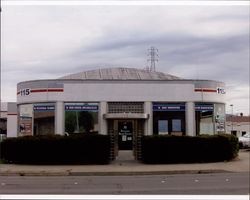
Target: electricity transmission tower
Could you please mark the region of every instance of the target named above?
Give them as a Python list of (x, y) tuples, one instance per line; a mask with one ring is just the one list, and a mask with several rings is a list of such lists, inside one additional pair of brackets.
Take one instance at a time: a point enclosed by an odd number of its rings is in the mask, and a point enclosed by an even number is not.
[(149, 51), (148, 56), (150, 56), (150, 58), (146, 61), (150, 62), (150, 67), (147, 67), (147, 70), (153, 72), (157, 71), (156, 70), (156, 62), (158, 62), (158, 56), (159, 58), (158, 53), (158, 49), (154, 47), (149, 47), (151, 48), (147, 50)]

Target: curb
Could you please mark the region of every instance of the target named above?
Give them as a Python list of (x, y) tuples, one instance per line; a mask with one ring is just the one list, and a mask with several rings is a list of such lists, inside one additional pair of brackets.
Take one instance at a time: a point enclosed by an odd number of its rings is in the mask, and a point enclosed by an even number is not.
[(129, 171), (125, 172), (69, 172), (71, 171), (63, 172), (45, 172), (47, 171), (41, 172), (0, 172), (0, 176), (127, 176), (146, 175), (166, 175), (185, 174), (201, 174), (220, 173), (234, 173), (231, 171), (222, 170), (218, 170), (214, 169), (216, 170), (188, 170), (168, 171), (135, 171), (133, 172)]
[(0, 176), (67, 176), (70, 174), (67, 172), (0, 172)]
[(70, 171), (69, 176), (124, 176), (149, 175), (162, 175), (187, 174), (201, 174), (218, 173), (222, 173), (229, 172), (231, 171), (221, 170), (181, 170), (177, 171), (143, 171), (125, 172), (71, 172)]

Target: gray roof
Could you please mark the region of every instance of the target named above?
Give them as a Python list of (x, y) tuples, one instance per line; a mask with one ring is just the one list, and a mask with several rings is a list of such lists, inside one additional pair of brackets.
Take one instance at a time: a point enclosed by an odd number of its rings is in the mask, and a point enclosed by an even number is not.
[(181, 78), (167, 74), (160, 72), (152, 72), (145, 70), (141, 69), (129, 68), (103, 68), (105, 69), (100, 69), (87, 71), (68, 75), (66, 76), (60, 77), (60, 79), (73, 79), (92, 80), (177, 80), (181, 79)]

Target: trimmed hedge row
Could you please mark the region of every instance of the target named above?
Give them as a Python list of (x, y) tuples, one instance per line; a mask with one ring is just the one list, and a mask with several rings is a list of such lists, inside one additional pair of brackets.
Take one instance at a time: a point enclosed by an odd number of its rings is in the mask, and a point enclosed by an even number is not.
[(239, 149), (238, 140), (236, 136), (223, 134), (210, 136), (206, 135), (194, 137), (186, 136), (171, 136), (167, 135), (161, 136), (160, 135), (154, 136), (144, 136), (142, 139), (142, 162), (147, 163), (153, 164), (174, 163), (194, 163), (211, 162), (215, 162), (229, 160), (235, 158), (238, 154)]
[(29, 136), (14, 138), (9, 138), (3, 141), (0, 146), (0, 151), (1, 159), (8, 163), (27, 164), (105, 164), (109, 163), (110, 149), (110, 140), (109, 136), (105, 135), (89, 134), (74, 134), (76, 135), (64, 136), (55, 135), (45, 136)]

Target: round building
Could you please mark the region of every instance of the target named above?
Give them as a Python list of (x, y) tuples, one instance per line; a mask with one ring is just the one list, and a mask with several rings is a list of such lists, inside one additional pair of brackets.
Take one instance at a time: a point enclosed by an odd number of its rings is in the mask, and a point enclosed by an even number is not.
[(29, 135), (55, 134), (88, 133), (110, 134), (114, 139), (115, 148), (120, 149), (133, 149), (138, 137), (145, 135), (159, 134), (160, 135), (166, 134), (182, 136), (183, 135), (194, 136), (202, 134), (214, 134), (225, 132), (225, 84), (219, 81), (207, 80), (193, 80), (180, 78), (175, 76), (159, 72), (152, 72), (140, 69), (126, 68), (109, 68), (82, 72), (65, 76), (58, 79), (42, 80), (35, 80), (18, 83), (17, 88), (18, 124), (18, 136)]

